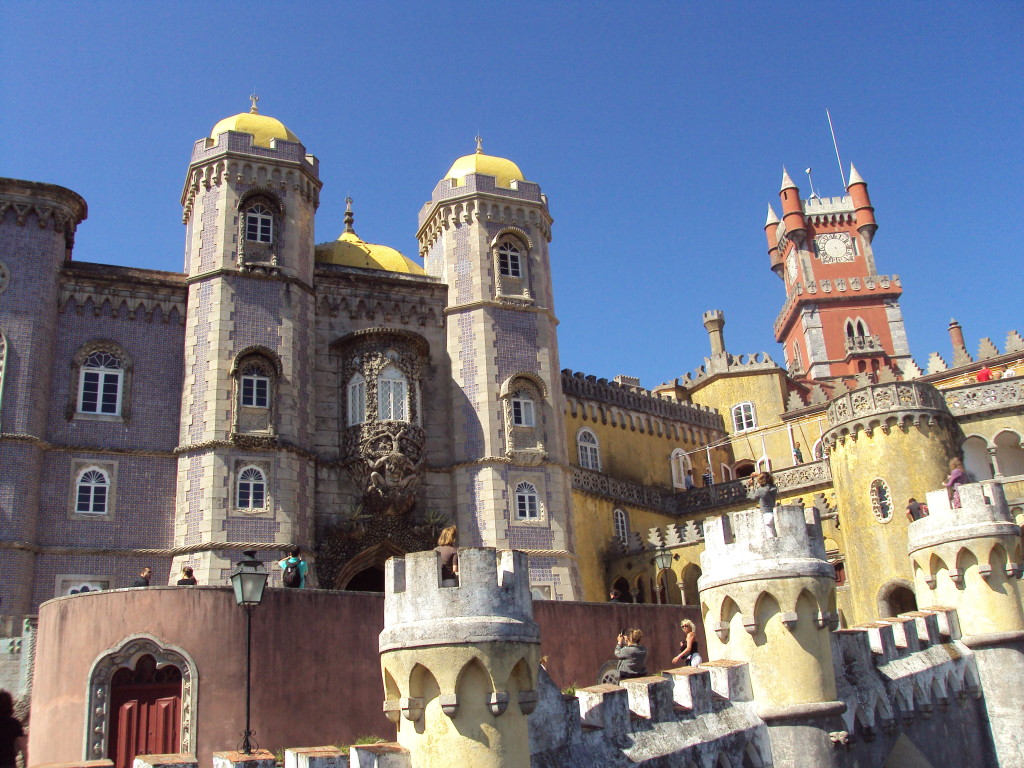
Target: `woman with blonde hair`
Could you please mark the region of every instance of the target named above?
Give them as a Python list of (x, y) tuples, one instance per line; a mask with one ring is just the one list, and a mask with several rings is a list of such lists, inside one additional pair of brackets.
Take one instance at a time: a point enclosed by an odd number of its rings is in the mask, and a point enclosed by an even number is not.
[(684, 633), (685, 639), (680, 642), (680, 653), (672, 659), (672, 664), (683, 664), (687, 666), (699, 666), (703, 660), (699, 651), (699, 642), (695, 630), (695, 624), (689, 619), (681, 621), (680, 626)]
[(752, 475), (747, 496), (757, 501), (761, 511), (766, 534), (772, 537), (777, 536), (774, 511), (777, 498), (778, 490), (770, 473), (765, 471)]
[(966, 482), (966, 476), (962, 462), (959, 458), (955, 457), (949, 462), (950, 474), (944, 483), (950, 493), (951, 503), (951, 508), (956, 509), (961, 508), (961, 502), (959, 492), (959, 486)]
[(439, 535), (438, 544), (434, 551), (440, 555), (441, 565), (442, 586), (449, 587), (458, 586), (457, 527), (453, 525), (443, 529)]

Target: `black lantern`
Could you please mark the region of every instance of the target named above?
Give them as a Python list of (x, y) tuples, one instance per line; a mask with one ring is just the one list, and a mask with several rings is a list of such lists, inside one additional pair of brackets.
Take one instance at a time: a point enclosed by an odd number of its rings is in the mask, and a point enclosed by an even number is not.
[(237, 604), (245, 609), (246, 615), (246, 673), (245, 728), (239, 752), (249, 755), (253, 754), (253, 746), (252, 737), (254, 733), (250, 727), (251, 697), (251, 617), (253, 608), (261, 603), (268, 576), (267, 572), (262, 563), (257, 559), (255, 550), (243, 551), (244, 557), (238, 564), (236, 569), (230, 576)]

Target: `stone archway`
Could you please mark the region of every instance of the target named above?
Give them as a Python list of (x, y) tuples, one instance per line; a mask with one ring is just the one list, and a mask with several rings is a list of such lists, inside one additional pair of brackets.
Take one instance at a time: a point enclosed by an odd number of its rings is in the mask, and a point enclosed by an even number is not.
[(110, 718), (117, 713), (110, 712), (111, 684), (113, 676), (119, 669), (126, 668), (134, 669), (140, 658), (147, 655), (153, 657), (157, 667), (174, 666), (181, 672), (180, 752), (193, 752), (196, 746), (195, 735), (197, 722), (196, 687), (198, 676), (195, 662), (185, 650), (163, 643), (154, 636), (142, 633), (126, 637), (119, 647), (107, 649), (94, 662), (90, 672), (86, 724), (87, 760), (98, 760), (106, 758), (111, 725)]
[(895, 617), (901, 614), (917, 610), (917, 602), (912, 583), (905, 579), (890, 579), (879, 589), (877, 601), (879, 618)]
[[(407, 552), (389, 539), (385, 539), (361, 552), (347, 562), (339, 572), (334, 582), (333, 588), (340, 590), (375, 591), (383, 591), (383, 574), (385, 561), (392, 557), (403, 557)], [(377, 577), (378, 572), (381, 578), (378, 583)], [(375, 588), (379, 582), (380, 589)]]

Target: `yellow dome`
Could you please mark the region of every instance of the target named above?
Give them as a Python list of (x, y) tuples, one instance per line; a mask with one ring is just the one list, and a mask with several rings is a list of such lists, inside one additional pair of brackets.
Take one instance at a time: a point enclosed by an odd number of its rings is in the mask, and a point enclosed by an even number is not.
[(473, 173), (494, 176), (496, 180), (496, 185), (505, 188), (511, 188), (511, 180), (524, 181), (525, 179), (521, 171), (515, 163), (507, 159), (483, 154), (479, 148), (476, 153), (464, 156), (456, 160), (444, 178), (454, 179), (454, 186), (458, 186), (464, 182), (466, 176)]
[(264, 115), (259, 114), (254, 103), (250, 112), (238, 114), (221, 120), (213, 128), (211, 132), (211, 138), (216, 140), (218, 135), (226, 131), (233, 131), (252, 134), (254, 145), (270, 148), (272, 139), (285, 140), (293, 142), (300, 142), (299, 138), (277, 119)]
[(419, 275), (425, 274), (423, 268), (396, 250), (387, 246), (365, 243), (353, 232), (346, 231), (334, 242), (322, 244), (316, 247), (316, 262)]

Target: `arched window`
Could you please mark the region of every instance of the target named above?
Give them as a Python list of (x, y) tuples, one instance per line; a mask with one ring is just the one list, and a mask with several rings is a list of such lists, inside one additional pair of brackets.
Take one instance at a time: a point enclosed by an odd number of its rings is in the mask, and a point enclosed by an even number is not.
[(802, 354), (800, 346), (798, 342), (794, 341), (792, 347), (794, 367), (798, 370), (802, 370), (803, 367)]
[(528, 482), (521, 482), (516, 486), (515, 491), (516, 518), (520, 520), (534, 520), (539, 518), (539, 499), (535, 485)]
[(853, 340), (855, 337), (855, 330), (852, 321), (847, 320), (845, 327), (846, 331), (846, 335), (848, 339)]
[(106, 515), (108, 511), (108, 498), (110, 486), (110, 479), (105, 471), (97, 467), (90, 467), (80, 471), (76, 485), (76, 499), (75, 510), (76, 514), (93, 515)]
[(366, 419), (366, 384), (365, 379), (362, 374), (357, 372), (350, 379), (347, 390), (347, 405), (348, 417), (347, 422), (349, 426), (363, 423)]
[(251, 361), (243, 367), (241, 375), (241, 405), (249, 407), (269, 408), (270, 388), (271, 381), (269, 373), (261, 362)]
[(880, 479), (876, 479), (871, 483), (870, 490), (870, 501), (873, 512), (878, 522), (885, 523), (891, 521), (893, 514), (893, 509), (891, 495), (888, 487), (884, 480)]
[(266, 509), (266, 477), (262, 470), (253, 466), (245, 466), (239, 474), (237, 493), (237, 508), (242, 509)]
[(273, 239), (273, 217), (271, 211), (262, 204), (255, 204), (246, 211), (246, 239), (254, 242), (271, 243)]
[(590, 429), (582, 428), (577, 435), (578, 461), (581, 468), (589, 469), (597, 471), (601, 469), (599, 446), (598, 438)]
[(732, 415), (734, 427), (734, 432), (742, 432), (756, 428), (756, 422), (754, 406), (751, 402), (743, 402), (732, 407)]
[(78, 413), (120, 416), (123, 377), (124, 373), (122, 361), (109, 351), (95, 351), (88, 355), (82, 363), (79, 386)]
[(629, 526), (628, 513), (624, 510), (620, 508), (616, 508), (613, 512), (613, 522), (615, 535), (625, 546), (628, 542), (629, 536)]
[(377, 380), (378, 420), (408, 421), (408, 382), (404, 374), (393, 365), (388, 365), (381, 372)]
[[(673, 486), (677, 488), (687, 488), (687, 483), (688, 471), (692, 471), (692, 465), (691, 460), (681, 448), (677, 448), (671, 452), (670, 461), (672, 480)], [(691, 474), (690, 487), (694, 486), (694, 482)]]
[(535, 413), (534, 401), (524, 393), (518, 393), (511, 401), (512, 411), (512, 422), (514, 426), (521, 427), (532, 427), (536, 426)]
[(498, 250), (499, 266), (500, 275), (503, 275), (517, 278), (522, 277), (521, 258), (521, 251), (513, 241), (505, 240), (500, 243)]
[(865, 325), (862, 320), (858, 320), (856, 324), (856, 328), (857, 336), (862, 337), (867, 337), (867, 329)]

